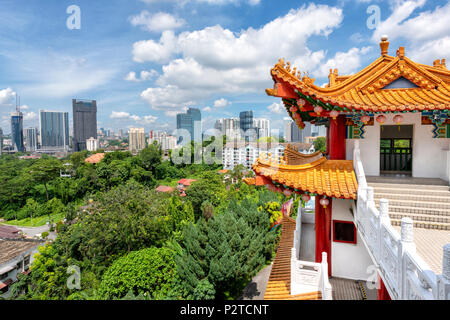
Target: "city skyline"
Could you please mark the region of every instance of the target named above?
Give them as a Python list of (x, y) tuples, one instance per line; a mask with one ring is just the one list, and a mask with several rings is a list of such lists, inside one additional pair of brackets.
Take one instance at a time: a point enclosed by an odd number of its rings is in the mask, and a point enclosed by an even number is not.
[[(199, 108), (204, 114), (202, 127), (213, 128), (215, 118), (226, 118), (252, 107), (255, 118), (271, 118), (273, 128), (283, 129), (284, 106), (276, 98), (266, 96), (264, 89), (272, 86), (268, 69), (280, 58), (284, 57), (304, 72), (309, 72), (319, 87), (326, 83), (330, 68), (338, 68), (340, 74), (350, 74), (362, 68), (377, 56), (377, 44), (382, 34), (388, 34), (392, 47), (407, 46), (408, 56), (419, 62), (429, 64), (437, 57), (447, 57), (450, 51), (447, 25), (437, 25), (450, 11), (450, 5), (445, 1), (370, 1), (352, 0), (326, 1), (320, 5), (310, 3), (236, 0), (232, 1), (183, 1), (183, 5), (176, 1), (132, 1), (125, 3), (115, 0), (108, 9), (100, 3), (80, 0), (77, 4), (81, 11), (81, 28), (73, 30), (66, 28), (67, 4), (50, 2), (30, 3), (21, 0), (2, 2), (0, 17), (0, 35), (3, 45), (0, 51), (0, 124), (5, 134), (9, 133), (9, 115), (14, 109), (14, 97), (20, 93), (22, 100), (21, 109), (24, 113), (24, 127), (37, 126), (38, 109), (43, 107), (69, 112), (71, 119), (71, 99), (89, 97), (98, 101), (98, 127), (113, 129), (136, 127), (170, 131), (176, 128), (175, 114), (189, 107)], [(280, 30), (297, 30), (292, 40), (277, 35)], [(377, 22), (374, 14), (378, 8), (381, 18)], [(421, 37), (410, 36), (420, 33)]]

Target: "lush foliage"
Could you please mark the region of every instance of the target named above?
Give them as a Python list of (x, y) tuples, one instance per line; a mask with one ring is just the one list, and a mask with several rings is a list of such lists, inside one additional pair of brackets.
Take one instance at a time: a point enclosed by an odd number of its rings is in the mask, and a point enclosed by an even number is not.
[(324, 153), (327, 151), (326, 137), (319, 137), (315, 139), (313, 144), (316, 151), (320, 151)]

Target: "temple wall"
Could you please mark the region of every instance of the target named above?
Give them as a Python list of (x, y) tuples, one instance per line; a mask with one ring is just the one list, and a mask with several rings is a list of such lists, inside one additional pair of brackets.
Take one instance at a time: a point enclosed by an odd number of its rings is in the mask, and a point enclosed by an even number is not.
[[(332, 241), (331, 261), (332, 265), (332, 276), (337, 277), (356, 280), (367, 280), (371, 274), (367, 273), (367, 268), (373, 264), (365, 246), (362, 241), (358, 231), (357, 233), (357, 243), (355, 244), (336, 242)], [(351, 205), (353, 200), (337, 199), (333, 199), (332, 210), (332, 220), (350, 221), (353, 222), (353, 216), (350, 211)], [(331, 237), (334, 239), (333, 228)]]
[[(412, 173), (413, 177), (434, 178), (440, 178), (449, 181), (450, 173), (450, 155), (448, 155), (449, 139), (434, 139), (432, 131), (433, 125), (421, 125), (421, 113), (406, 113), (401, 115), (405, 118), (401, 125), (413, 125), (413, 156)], [(374, 126), (365, 126), (366, 131), (365, 138), (360, 140), (361, 157), (366, 175), (371, 176), (378, 176), (380, 172), (380, 125), (376, 121)], [(346, 155), (348, 160), (352, 159), (352, 154), (354, 139), (347, 139), (346, 144)], [(386, 125), (393, 125), (393, 114), (388, 114), (387, 117)]]

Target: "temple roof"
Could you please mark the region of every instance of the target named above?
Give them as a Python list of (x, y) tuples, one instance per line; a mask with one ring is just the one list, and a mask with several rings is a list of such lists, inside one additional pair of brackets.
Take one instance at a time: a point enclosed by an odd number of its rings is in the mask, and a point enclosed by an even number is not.
[[(443, 110), (450, 109), (450, 71), (446, 68), (445, 59), (434, 61), (433, 66), (416, 63), (405, 56), (405, 49), (401, 46), (397, 51), (396, 57), (387, 55), (387, 47), (389, 43), (385, 39), (379, 44), (382, 49), (382, 55), (368, 66), (357, 73), (349, 76), (339, 76), (337, 69), (330, 70), (329, 83), (326, 87), (320, 87), (314, 84), (314, 80), (307, 75), (301, 76), (301, 72), (291, 68), (290, 64), (280, 60), (270, 71), (275, 84), (274, 88), (266, 90), (267, 94), (288, 99), (295, 99), (302, 98), (306, 101), (305, 108), (311, 110), (315, 104), (323, 107), (325, 112), (331, 110), (346, 111), (385, 112), (421, 110)], [(396, 86), (390, 85), (399, 79), (410, 85)]]
[(321, 154), (305, 155), (300, 154), (300, 159), (294, 160), (301, 164), (295, 165), (285, 156), (285, 160), (277, 161), (263, 156), (259, 158), (252, 167), (257, 177), (245, 180), (247, 184), (263, 185), (275, 182), (294, 191), (303, 192), (307, 192), (312, 194), (325, 195), (329, 197), (351, 199), (356, 199), (357, 189), (357, 183), (352, 160), (328, 160)]

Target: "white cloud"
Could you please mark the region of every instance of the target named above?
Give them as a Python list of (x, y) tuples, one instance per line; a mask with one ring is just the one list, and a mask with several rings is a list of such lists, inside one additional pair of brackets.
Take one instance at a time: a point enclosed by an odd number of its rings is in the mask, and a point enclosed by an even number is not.
[(139, 82), (151, 79), (156, 77), (160, 74), (158, 72), (152, 69), (153, 70), (148, 71), (144, 70), (140, 72), (140, 78), (137, 78), (136, 72), (133, 71), (128, 73), (123, 80), (135, 82)]
[(0, 106), (12, 106), (13, 104), (13, 100), (16, 96), (16, 92), (15, 92), (10, 88), (8, 86), (8, 88), (0, 90)]
[[(343, 15), (341, 9), (322, 5), (311, 4), (291, 11), (284, 16), (278, 18), (257, 29), (251, 28), (235, 33), (218, 25), (191, 32), (183, 32), (176, 37), (172, 31), (165, 31), (158, 42), (151, 40), (135, 42), (133, 49), (134, 60), (138, 62), (148, 61), (166, 63), (162, 68), (162, 73), (155, 83), (160, 87), (149, 88), (140, 95), (152, 108), (167, 111), (167, 107), (176, 110), (218, 93), (228, 94), (254, 92), (260, 92), (266, 87), (271, 87), (272, 83), (269, 71), (279, 58), (285, 57), (302, 70), (312, 70), (320, 65), (325, 56), (324, 50), (312, 51), (307, 47), (307, 40), (312, 36), (327, 36), (342, 23)], [(176, 59), (169, 60), (177, 55)]]
[(168, 30), (173, 30), (178, 28), (184, 25), (185, 21), (170, 14), (164, 12), (160, 12), (153, 14), (145, 10), (138, 15), (129, 18), (130, 21), (133, 26), (142, 26), (146, 30), (152, 32), (160, 32)]
[(220, 98), (222, 99), (219, 99), (215, 101), (214, 102), (214, 107), (217, 108), (221, 108), (225, 107), (232, 104), (230, 103), (232, 102), (230, 102), (224, 98)]
[(36, 113), (32, 111), (30, 112), (25, 112), (23, 115), (24, 122), (25, 121), (29, 121), (36, 120), (38, 117)]
[[(418, 62), (430, 65), (435, 59), (442, 58), (448, 58), (450, 55), (449, 36), (450, 32), (450, 24), (442, 21), (447, 21), (450, 14), (450, 1), (444, 6), (437, 6), (432, 10), (420, 12), (417, 15), (411, 16), (426, 4), (426, 0), (410, 0), (408, 1), (397, 1), (393, 2), (391, 15), (381, 22), (372, 35), (372, 41), (378, 43), (382, 35), (387, 34), (390, 41), (400, 38), (407, 40), (406, 50), (406, 55), (414, 59)], [(396, 48), (390, 48), (390, 54), (395, 55)]]
[(285, 114), (286, 112), (286, 110), (283, 104), (281, 102), (279, 103), (273, 103), (267, 107), (268, 110), (273, 113), (280, 114)]
[(211, 112), (212, 110), (212, 108), (208, 106), (204, 108), (203, 107), (202, 111), (207, 112)]
[(129, 118), (130, 114), (127, 112), (120, 112), (112, 111), (111, 115), (110, 116), (111, 119), (120, 119)]
[(259, 4), (261, 0), (139, 0), (147, 4), (151, 4), (163, 2), (172, 2), (182, 6), (189, 2), (206, 3), (212, 5), (224, 5), (231, 4), (238, 5), (242, 2), (249, 4), (250, 6), (254, 6)]
[(125, 120), (129, 120), (142, 124), (150, 124), (155, 123), (158, 118), (158, 117), (153, 116), (151, 115), (147, 115), (142, 117), (137, 115), (133, 115), (127, 112), (119, 111), (120, 112), (114, 111), (113, 110), (110, 116), (111, 119)]
[(320, 66), (314, 73), (314, 77), (325, 77), (329, 75), (329, 70), (337, 67), (340, 74), (351, 74), (355, 72), (361, 65), (361, 57), (367, 54), (373, 47), (364, 47), (362, 48), (352, 48), (346, 52), (337, 52), (334, 57), (330, 59), (325, 63)]
[(175, 34), (171, 31), (164, 31), (158, 43), (153, 40), (145, 40), (137, 42), (133, 44), (133, 57), (134, 61), (139, 62), (153, 62), (164, 63), (168, 61), (172, 56), (175, 52), (176, 48), (176, 39)]

